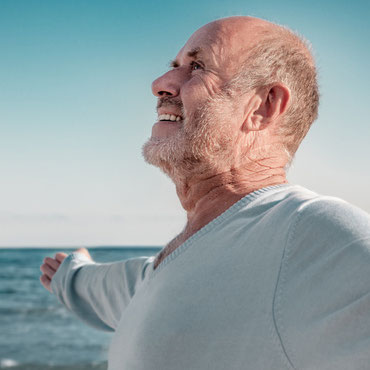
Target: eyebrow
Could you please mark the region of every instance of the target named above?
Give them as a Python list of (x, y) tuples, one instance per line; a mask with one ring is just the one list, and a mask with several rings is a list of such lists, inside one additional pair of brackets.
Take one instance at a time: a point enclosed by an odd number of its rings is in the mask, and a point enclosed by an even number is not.
[[(195, 47), (197, 48), (194, 48), (187, 53), (187, 56), (191, 58), (196, 59), (199, 53), (200, 54), (202, 51), (203, 50), (199, 47)], [(169, 67), (175, 68), (179, 66), (179, 63), (176, 58), (175, 60), (170, 61), (169, 65), (171, 66)]]

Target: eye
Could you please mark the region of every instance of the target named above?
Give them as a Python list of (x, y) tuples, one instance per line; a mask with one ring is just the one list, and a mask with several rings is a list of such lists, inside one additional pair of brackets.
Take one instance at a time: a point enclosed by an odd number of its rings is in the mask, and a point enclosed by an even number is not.
[(193, 61), (190, 64), (191, 68), (191, 72), (192, 71), (198, 70), (203, 68), (202, 65), (197, 62)]

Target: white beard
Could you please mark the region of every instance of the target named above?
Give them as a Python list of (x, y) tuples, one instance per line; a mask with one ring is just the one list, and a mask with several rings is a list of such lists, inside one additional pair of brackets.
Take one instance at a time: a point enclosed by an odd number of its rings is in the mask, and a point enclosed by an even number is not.
[(236, 133), (232, 125), (233, 121), (234, 105), (231, 100), (221, 95), (211, 99), (197, 109), (189, 116), (184, 119), (181, 127), (175, 134), (169, 137), (161, 138), (151, 138), (144, 144), (142, 152), (146, 162), (158, 167), (172, 178), (179, 176), (184, 177), (192, 176), (196, 174), (212, 173), (215, 171), (221, 170), (232, 163), (234, 154), (233, 144), (236, 144)]

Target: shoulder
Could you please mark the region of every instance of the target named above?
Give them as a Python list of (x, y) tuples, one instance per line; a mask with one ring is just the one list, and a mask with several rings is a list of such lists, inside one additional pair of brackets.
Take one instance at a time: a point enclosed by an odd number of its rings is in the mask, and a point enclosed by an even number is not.
[(370, 217), (366, 212), (338, 198), (315, 195), (299, 203), (296, 214), (292, 222), (285, 250), (277, 286), (274, 311), (277, 326), (284, 348), (294, 364), (299, 368), (342, 369), (359, 369), (370, 360), (369, 346), (370, 345)]
[(339, 198), (318, 195), (301, 203), (296, 210), (296, 214), (292, 222), (287, 248), (291, 251), (309, 248), (312, 248), (321, 254), (325, 251), (332, 251), (346, 244), (357, 245), (361, 245), (361, 240), (370, 238), (370, 215), (361, 209)]
[(290, 231), (291, 237), (298, 237), (297, 232), (316, 233), (321, 230), (327, 231), (321, 235), (327, 235), (328, 228), (340, 231), (354, 233), (366, 233), (370, 234), (370, 215), (359, 208), (339, 198), (320, 195), (301, 186), (297, 185), (290, 185), (285, 187), (274, 189), (258, 199), (255, 203), (260, 208), (265, 207), (267, 211), (266, 214), (277, 217), (280, 224), (285, 224)]

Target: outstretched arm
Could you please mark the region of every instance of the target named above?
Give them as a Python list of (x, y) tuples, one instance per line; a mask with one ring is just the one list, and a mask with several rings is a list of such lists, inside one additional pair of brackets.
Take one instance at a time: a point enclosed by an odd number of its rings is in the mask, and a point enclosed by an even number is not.
[(122, 313), (129, 303), (145, 276), (145, 272), (149, 264), (153, 262), (154, 257), (141, 257), (110, 263), (95, 263), (85, 248), (81, 248), (69, 255), (62, 253), (57, 253), (54, 258), (46, 257), (40, 269), (43, 273), (40, 279), (43, 286), (56, 295), (59, 301), (86, 323), (101, 330), (114, 331), (119, 323)]

